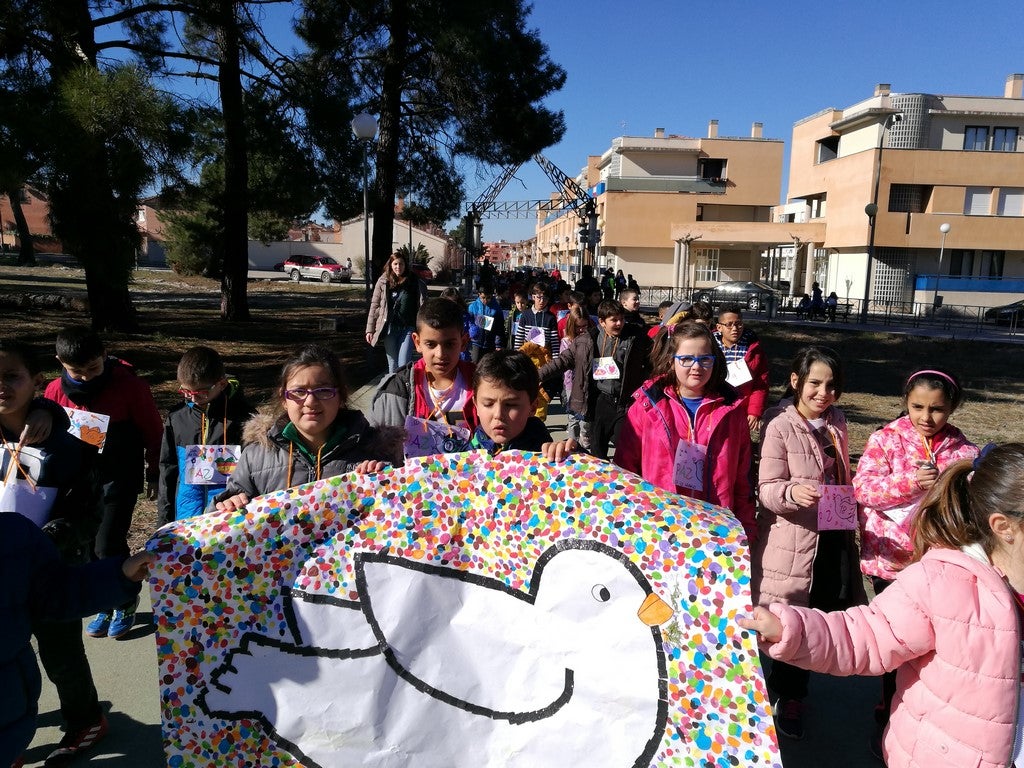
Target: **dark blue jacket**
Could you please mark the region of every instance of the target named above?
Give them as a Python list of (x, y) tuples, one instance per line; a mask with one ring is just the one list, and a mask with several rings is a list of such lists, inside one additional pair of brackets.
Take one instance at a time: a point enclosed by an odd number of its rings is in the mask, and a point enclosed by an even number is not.
[(34, 652), (30, 644), (31, 627), (34, 620), (66, 620), (81, 617), (130, 600), (141, 589), (139, 585), (128, 580), (121, 573), (122, 558), (110, 559), (81, 566), (69, 566), (63, 563), (55, 546), (37, 526), (17, 512), (0, 513), (0, 616), (4, 617), (4, 631), (0, 633), (0, 739), (0, 766), (10, 765), (28, 746), (35, 731), (41, 680)]

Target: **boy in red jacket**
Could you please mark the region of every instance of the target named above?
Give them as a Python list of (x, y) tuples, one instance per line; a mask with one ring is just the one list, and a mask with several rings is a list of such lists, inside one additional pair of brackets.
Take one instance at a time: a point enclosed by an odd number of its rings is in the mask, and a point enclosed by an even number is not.
[(756, 335), (752, 330), (745, 328), (741, 307), (737, 304), (723, 305), (719, 312), (714, 338), (724, 353), (728, 367), (727, 381), (744, 397), (748, 424), (751, 430), (759, 429), (769, 390), (769, 365)]
[[(94, 544), (94, 554), (100, 559), (129, 555), (127, 537), (138, 496), (145, 490), (149, 499), (156, 499), (160, 447), (163, 425), (148, 384), (134, 373), (130, 365), (114, 357), (107, 357), (103, 343), (94, 331), (82, 326), (74, 326), (60, 330), (56, 342), (56, 355), (64, 370), (61, 376), (48, 384), (45, 391), (46, 397), (69, 409), (82, 410), (110, 417), (106, 435), (97, 458), (94, 497), (99, 506), (96, 516), (100, 521)], [(85, 631), (91, 636), (121, 638), (130, 631), (134, 623), (136, 601), (99, 613)]]

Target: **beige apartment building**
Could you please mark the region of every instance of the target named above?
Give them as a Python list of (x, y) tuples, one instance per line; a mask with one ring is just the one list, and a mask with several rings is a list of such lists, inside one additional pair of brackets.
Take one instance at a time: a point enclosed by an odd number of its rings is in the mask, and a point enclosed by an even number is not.
[[(619, 136), (601, 156), (592, 156), (576, 181), (595, 198), (602, 237), (593, 259), (599, 268), (609, 267), (633, 274), (643, 286), (711, 285), (722, 279), (752, 279), (760, 268), (760, 249), (744, 243), (737, 248), (727, 243), (703, 244), (697, 235), (682, 254), (673, 240), (686, 237), (687, 227), (702, 223), (735, 222), (768, 224), (780, 194), (783, 151), (783, 140), (762, 138), (762, 124), (754, 123), (749, 137), (718, 137), (718, 120), (711, 120), (706, 138), (667, 135), (660, 127), (651, 137)], [(557, 267), (565, 274), (571, 272), (579, 254), (579, 218), (573, 213), (539, 213), (536, 229), (534, 264)]]
[[(793, 130), (787, 203), (775, 209), (770, 225), (746, 226), (677, 223), (671, 236), (680, 253), (688, 240), (698, 234), (704, 247), (743, 242), (765, 251), (761, 272), (766, 279), (789, 278), (791, 294), (801, 295), (815, 280), (828, 292), (856, 301), (868, 294), (873, 310), (897, 306), (903, 311), (924, 312), (940, 295), (946, 305), (995, 306), (1020, 298), (1024, 287), (1024, 74), (1007, 77), (1003, 96), (963, 96), (892, 92), (887, 83), (877, 86), (872, 97), (844, 109), (829, 108), (796, 122)], [(872, 221), (865, 208), (877, 205), (869, 283)]]

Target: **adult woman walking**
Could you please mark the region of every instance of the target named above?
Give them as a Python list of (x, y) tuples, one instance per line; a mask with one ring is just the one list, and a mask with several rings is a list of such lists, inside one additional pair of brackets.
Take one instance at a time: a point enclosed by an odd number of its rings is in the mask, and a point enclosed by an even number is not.
[(427, 289), (425, 283), (410, 272), (407, 257), (396, 252), (389, 257), (382, 275), (376, 282), (372, 296), (365, 336), (367, 343), (374, 347), (383, 336), (389, 374), (411, 361), (413, 346), (411, 336), (420, 304), (427, 299)]

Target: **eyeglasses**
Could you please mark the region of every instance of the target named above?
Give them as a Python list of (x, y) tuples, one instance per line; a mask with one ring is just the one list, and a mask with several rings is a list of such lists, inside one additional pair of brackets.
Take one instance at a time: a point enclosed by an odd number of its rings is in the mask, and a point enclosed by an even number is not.
[(674, 355), (674, 359), (679, 362), (682, 367), (686, 368), (690, 368), (696, 365), (704, 369), (713, 368), (715, 360), (715, 355), (704, 355), (700, 356), (684, 355)]
[(720, 322), (719, 325), (726, 328), (741, 328), (745, 325), (742, 321), (736, 321), (724, 323)]
[(187, 398), (208, 397), (216, 386), (216, 385), (206, 388), (193, 390), (179, 386), (178, 393)]
[(334, 387), (320, 387), (322, 388), (308, 389), (302, 388), (287, 390), (283, 391), (286, 398), (295, 402), (303, 402), (311, 395), (318, 401), (330, 400), (337, 396), (338, 392), (338, 388)]

